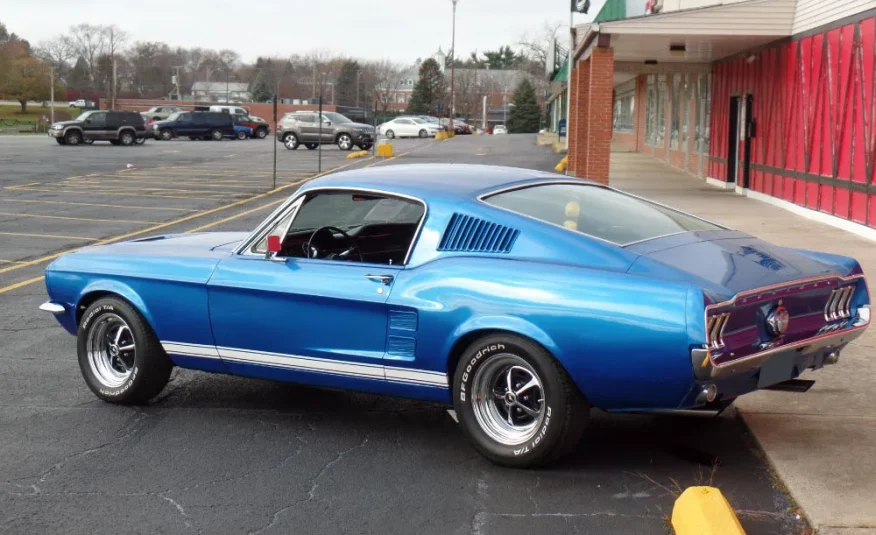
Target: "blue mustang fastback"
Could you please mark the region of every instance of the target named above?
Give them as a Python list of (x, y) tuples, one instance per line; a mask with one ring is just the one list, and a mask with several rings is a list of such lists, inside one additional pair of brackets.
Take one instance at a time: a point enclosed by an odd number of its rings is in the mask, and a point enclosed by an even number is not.
[(119, 404), (145, 403), (164, 389), (173, 366), (452, 403), (463, 432), (479, 452), (495, 462), (511, 466), (533, 466), (553, 460), (574, 448), (584, 432), (591, 406), (610, 411), (721, 410), (742, 394), (765, 388), (792, 389), (801, 372), (837, 362), (841, 350), (870, 324), (869, 296), (860, 265), (851, 258), (774, 246), (745, 234), (595, 183), (523, 169), (458, 165), (408, 165), (341, 172), (313, 180), (296, 192), (251, 233), (210, 233), (166, 235), (83, 249), (55, 260), (45, 271), (49, 301), (43, 305), (78, 341), (78, 360), (86, 383), (99, 398)]

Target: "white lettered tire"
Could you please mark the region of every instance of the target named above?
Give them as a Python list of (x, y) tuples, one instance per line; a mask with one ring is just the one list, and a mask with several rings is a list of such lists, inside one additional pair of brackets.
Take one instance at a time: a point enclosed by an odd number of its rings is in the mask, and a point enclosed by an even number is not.
[(173, 366), (151, 328), (139, 312), (127, 302), (117, 297), (105, 297), (97, 300), (84, 311), (78, 330), (77, 347), (79, 365), (86, 383), (96, 396), (111, 403), (132, 405), (145, 403), (160, 393), (167, 383)]
[(541, 346), (528, 339), (510, 334), (494, 334), (478, 339), (467, 348), (458, 362), (453, 379), (453, 404), (463, 432), (477, 450), (491, 461), (508, 467), (535, 467), (552, 461), (568, 453), (578, 444), (588, 421), (590, 406), (558, 361)]

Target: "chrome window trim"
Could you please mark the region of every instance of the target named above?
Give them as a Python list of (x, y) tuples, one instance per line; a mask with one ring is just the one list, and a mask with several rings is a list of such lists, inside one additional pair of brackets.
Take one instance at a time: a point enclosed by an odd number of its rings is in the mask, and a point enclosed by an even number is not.
[(647, 238), (622, 244), (593, 235), (579, 230), (575, 230), (519, 212), (487, 203), (487, 198), (500, 194), (518, 190), (547, 185), (571, 185), (602, 188), (625, 196), (634, 198), (643, 202), (669, 210), (715, 226), (722, 230), (734, 230), (717, 223), (646, 198), (623, 191), (606, 185), (578, 180), (567, 179), (565, 180), (554, 180), (539, 182), (530, 182), (506, 187), (481, 194), (477, 197), (478, 201), (492, 208), (501, 210), (571, 232), (622, 248), (656, 239), (683, 234), (692, 231), (681, 231)]
[[(394, 266), (403, 267), (408, 264), (415, 245), (419, 238), (429, 212), (428, 204), (421, 198), (389, 191), (369, 188), (322, 186), (299, 191), (297, 195), (292, 197), (276, 210), (261, 224), (255, 230), (242, 244), (235, 249), (234, 253), (245, 256), (265, 256), (248, 250), (264, 236), (273, 223), (281, 219), (292, 209), (296, 209), (300, 206), (300, 202), (310, 193), (321, 191), (356, 192), (369, 193), (404, 199), (421, 204), (424, 210), (414, 235), (408, 248), (403, 263)], [(290, 221), (284, 232), (284, 236), (298, 215), (297, 213)], [(384, 264), (360, 263), (368, 265), (386, 265)]]

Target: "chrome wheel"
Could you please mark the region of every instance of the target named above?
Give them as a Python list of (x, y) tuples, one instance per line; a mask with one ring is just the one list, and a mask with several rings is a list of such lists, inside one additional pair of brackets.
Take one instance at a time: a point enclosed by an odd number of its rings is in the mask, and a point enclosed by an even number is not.
[(544, 419), (544, 394), (541, 380), (531, 366), (521, 357), (507, 353), (493, 356), (478, 368), (472, 381), (473, 411), (479, 425), (490, 438), (504, 445), (512, 446), (522, 444), (535, 436)]
[(132, 331), (126, 322), (116, 314), (108, 313), (100, 317), (91, 327), (86, 342), (86, 348), (89, 367), (98, 381), (107, 388), (117, 388), (123, 385), (130, 377), (133, 371), (136, 353), (136, 346)]
[(350, 150), (352, 147), (352, 139), (349, 135), (343, 134), (338, 138), (338, 147), (342, 150)]
[(164, 140), (171, 140), (172, 138), (172, 134), (171, 130), (167, 129), (161, 131), (160, 135), (163, 141)]

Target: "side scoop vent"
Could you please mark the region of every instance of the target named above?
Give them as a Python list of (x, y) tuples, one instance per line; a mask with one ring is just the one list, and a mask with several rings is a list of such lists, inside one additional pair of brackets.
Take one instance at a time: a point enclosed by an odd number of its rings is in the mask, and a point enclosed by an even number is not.
[(509, 253), (520, 233), (519, 230), (487, 221), (483, 219), (460, 214), (454, 212), (438, 247), (439, 251), (473, 252), (488, 253)]

